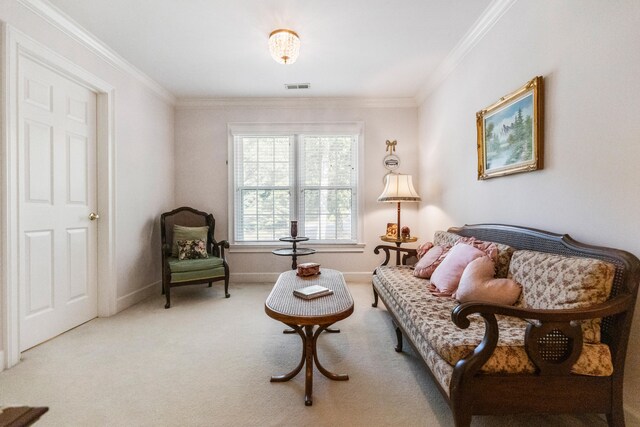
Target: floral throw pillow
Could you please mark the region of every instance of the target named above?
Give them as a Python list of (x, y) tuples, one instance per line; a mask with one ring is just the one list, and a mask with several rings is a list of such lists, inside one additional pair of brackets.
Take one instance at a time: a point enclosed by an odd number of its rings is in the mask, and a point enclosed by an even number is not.
[(207, 226), (194, 227), (182, 226), (175, 223), (173, 230), (173, 236), (172, 257), (178, 257), (178, 252), (177, 241), (182, 240), (196, 240), (200, 239), (207, 242), (208, 238), (208, 233), (209, 227)]
[(206, 245), (204, 240), (177, 240), (178, 252), (178, 260), (192, 259), (196, 259), (209, 258), (206, 250)]

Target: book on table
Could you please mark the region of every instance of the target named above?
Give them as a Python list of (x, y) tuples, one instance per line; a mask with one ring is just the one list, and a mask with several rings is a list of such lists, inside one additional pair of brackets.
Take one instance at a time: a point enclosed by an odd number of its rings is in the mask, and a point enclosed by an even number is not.
[(328, 295), (333, 294), (333, 290), (327, 288), (323, 286), (317, 285), (314, 285), (303, 288), (294, 290), (293, 293), (296, 296), (305, 299), (312, 299)]

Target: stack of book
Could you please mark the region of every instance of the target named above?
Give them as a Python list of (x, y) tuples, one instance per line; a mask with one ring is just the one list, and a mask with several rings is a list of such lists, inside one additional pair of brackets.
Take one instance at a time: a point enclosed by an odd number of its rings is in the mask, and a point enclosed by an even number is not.
[(317, 285), (313, 285), (303, 288), (294, 290), (293, 293), (296, 297), (302, 298), (307, 300), (333, 294), (333, 290), (327, 288), (323, 286)]

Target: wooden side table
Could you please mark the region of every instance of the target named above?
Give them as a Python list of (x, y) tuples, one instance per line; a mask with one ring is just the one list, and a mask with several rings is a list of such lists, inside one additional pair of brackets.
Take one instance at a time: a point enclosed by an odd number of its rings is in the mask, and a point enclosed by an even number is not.
[[(395, 243), (396, 247), (400, 247), (403, 243), (413, 243), (417, 241), (419, 237), (397, 238), (393, 237), (389, 237), (385, 235), (381, 235), (380, 239), (385, 242)], [(400, 265), (400, 252), (396, 250), (396, 265)]]
[(297, 243), (309, 240), (309, 237), (283, 237), (278, 240), (285, 242), (288, 242), (292, 243), (292, 248), (281, 248), (273, 250), (272, 253), (278, 256), (292, 256), (292, 268), (294, 271), (297, 267), (297, 256), (303, 256), (312, 254), (316, 252), (316, 249), (306, 248), (297, 248)]

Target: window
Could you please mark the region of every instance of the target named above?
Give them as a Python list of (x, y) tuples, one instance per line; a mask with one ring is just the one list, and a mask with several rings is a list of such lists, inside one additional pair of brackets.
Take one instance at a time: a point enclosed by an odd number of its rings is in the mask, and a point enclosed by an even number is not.
[(260, 132), (253, 131), (232, 130), (234, 165), (232, 174), (233, 186), (232, 197), (233, 215), (232, 236), (235, 244), (257, 244), (275, 242), (281, 237), (289, 235), (290, 220), (298, 219), (299, 235), (309, 237), (310, 241), (321, 243), (349, 244), (358, 242), (358, 207), (359, 203), (358, 172), (360, 140), (360, 132), (352, 129), (337, 129), (336, 133), (307, 126), (287, 133), (273, 129)]

